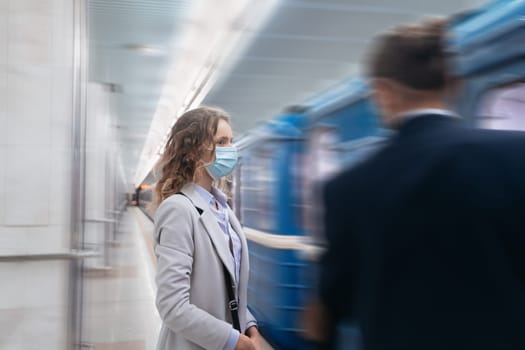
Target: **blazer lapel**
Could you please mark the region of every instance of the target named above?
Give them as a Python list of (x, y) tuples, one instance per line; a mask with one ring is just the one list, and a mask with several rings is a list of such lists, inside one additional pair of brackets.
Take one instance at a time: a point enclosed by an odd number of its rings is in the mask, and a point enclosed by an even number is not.
[(202, 210), (202, 213), (199, 219), (206, 231), (218, 255), (222, 262), (226, 267), (231, 276), (233, 281), (235, 280), (233, 259), (227, 242), (224, 234), (218, 223), (216, 218), (211, 211), (208, 204), (204, 200), (200, 194), (195, 189), (191, 183), (184, 186), (180, 191), (191, 200), (195, 206)]
[(237, 234), (240, 239), (241, 243), (241, 261), (240, 280), (246, 280), (247, 282), (249, 270), (249, 259), (247, 241), (243, 231), (242, 227), (235, 214), (229, 207), (228, 209), (228, 214), (232, 227)]

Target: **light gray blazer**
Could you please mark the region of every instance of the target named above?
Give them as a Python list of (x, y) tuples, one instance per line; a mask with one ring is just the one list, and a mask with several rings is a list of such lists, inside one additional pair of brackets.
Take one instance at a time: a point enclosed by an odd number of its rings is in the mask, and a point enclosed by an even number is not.
[[(163, 322), (156, 350), (182, 350), (205, 349), (222, 350), (228, 340), (232, 327), (231, 313), (227, 305), (227, 295), (223, 269), (223, 262), (229, 271), (232, 281), (235, 281), (234, 266), (227, 240), (209, 206), (195, 189), (193, 184), (186, 184), (181, 191), (185, 196), (178, 194), (170, 196), (162, 202), (155, 214), (154, 245), (157, 258), (157, 274), (156, 278), (157, 288), (156, 305)], [(240, 328), (244, 332), (247, 323), (255, 320), (247, 308), (247, 288), (249, 271), (248, 250), (245, 236), (235, 215), (228, 207), (230, 223), (241, 239), (242, 249), (240, 274), (238, 290)], [(203, 211), (201, 215), (196, 207)]]

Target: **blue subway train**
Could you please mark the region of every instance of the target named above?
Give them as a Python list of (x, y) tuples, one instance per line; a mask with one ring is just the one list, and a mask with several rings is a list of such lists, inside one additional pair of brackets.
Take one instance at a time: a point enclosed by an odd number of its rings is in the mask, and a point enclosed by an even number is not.
[(307, 293), (308, 284), (306, 279), (309, 262), (296, 254), (297, 250), (306, 245), (303, 240), (305, 233), (302, 223), (300, 190), (298, 186), (301, 166), (301, 157), (304, 153), (305, 127), (306, 117), (303, 113), (292, 112), (283, 115), (251, 132), (246, 142), (240, 141), (238, 145), (242, 157), (237, 171), (234, 186), (235, 210), (244, 227), (249, 246), (251, 271), (248, 291), (250, 308), (266, 332), (265, 336), (275, 344), (285, 348), (303, 347), (303, 342), (299, 336), (300, 332), (298, 324)]
[[(334, 170), (362, 158), (381, 142), (382, 138), (376, 115), (366, 92), (366, 85), (358, 80), (350, 80), (314, 98), (303, 107), (296, 107), (275, 119), (253, 130), (237, 143), (241, 157), (234, 188), (236, 212), (244, 227), (249, 244), (250, 264), (249, 306), (259, 321), (261, 330), (265, 336), (277, 349), (291, 349), (306, 348), (309, 344), (302, 338), (301, 317), (315, 282), (315, 260), (319, 253), (320, 236), (316, 228), (318, 208), (314, 205), (316, 192), (308, 191)], [(350, 328), (350, 334), (356, 333)]]
[[(380, 148), (388, 140), (389, 132), (381, 129), (366, 81), (349, 80), (305, 102), (304, 107), (295, 108), (248, 132), (238, 144), (241, 160), (235, 179), (234, 190), (236, 211), (245, 227), (250, 249), (250, 272), (249, 305), (261, 324), (261, 333), (278, 349), (300, 349), (309, 346), (302, 337), (301, 314), (308, 299), (314, 291), (316, 260), (323, 244), (322, 229), (319, 225), (319, 189), (324, 181), (342, 169), (354, 165)], [(450, 102), (471, 126), (484, 128), (525, 130), (525, 2), (498, 0), (469, 13), (459, 15), (452, 19), (448, 46), (452, 56), (453, 71), (462, 79), (461, 90), (456, 100)], [(350, 322), (340, 329), (338, 343), (339, 349), (359, 349), (359, 330)]]
[(456, 103), (457, 108), (460, 113), (471, 125), (486, 128), (514, 130), (525, 130), (525, 119), (524, 115), (525, 99), (525, 2), (516, 0), (508, 1), (499, 0), (458, 21), (453, 25), (450, 43), (450, 50), (454, 55), (453, 68), (455, 73), (462, 78), (462, 91)]

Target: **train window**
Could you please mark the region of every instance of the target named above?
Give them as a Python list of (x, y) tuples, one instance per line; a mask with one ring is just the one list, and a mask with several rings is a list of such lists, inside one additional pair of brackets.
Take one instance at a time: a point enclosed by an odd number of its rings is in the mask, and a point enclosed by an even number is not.
[(334, 145), (338, 143), (339, 139), (339, 134), (335, 128), (326, 126), (317, 126), (312, 132), (312, 139), (310, 152), (312, 163), (314, 166), (312, 173), (315, 181), (321, 181), (325, 180), (336, 172), (341, 167), (339, 153), (334, 149)]
[(498, 88), (487, 93), (482, 100), (479, 110), (477, 114), (480, 121), (479, 125), (483, 128), (505, 130), (518, 130), (525, 131), (525, 81)]
[(275, 197), (273, 194), (274, 185), (273, 162), (272, 153), (267, 150), (262, 150), (250, 155), (243, 159), (243, 165), (239, 172), (242, 179), (239, 190), (240, 194), (239, 200), (242, 204), (240, 207), (241, 215), (244, 225), (262, 230), (269, 231), (274, 229), (275, 216), (274, 209)]
[(319, 125), (310, 131), (308, 149), (306, 155), (302, 160), (303, 173), (302, 182), (302, 225), (310, 234), (315, 240), (322, 240), (320, 226), (321, 215), (320, 210), (320, 188), (325, 181), (339, 170), (342, 165), (340, 155), (334, 147), (339, 141), (340, 137), (337, 129), (331, 126), (323, 125)]

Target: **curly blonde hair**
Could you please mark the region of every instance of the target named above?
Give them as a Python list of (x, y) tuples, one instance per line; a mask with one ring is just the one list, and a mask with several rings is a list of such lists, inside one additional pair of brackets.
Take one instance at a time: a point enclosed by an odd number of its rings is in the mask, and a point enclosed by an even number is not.
[(230, 123), (230, 117), (226, 112), (220, 109), (203, 106), (186, 112), (179, 118), (173, 126), (163, 153), (156, 168), (160, 176), (155, 188), (155, 199), (153, 204), (155, 208), (164, 200), (170, 196), (179, 192), (184, 185), (193, 181), (198, 168), (203, 165), (202, 159), (206, 152), (209, 152), (210, 146), (215, 148), (214, 137), (217, 131), (218, 124), (221, 119)]

